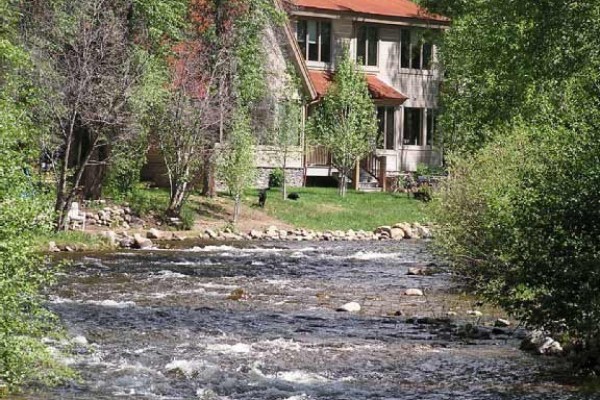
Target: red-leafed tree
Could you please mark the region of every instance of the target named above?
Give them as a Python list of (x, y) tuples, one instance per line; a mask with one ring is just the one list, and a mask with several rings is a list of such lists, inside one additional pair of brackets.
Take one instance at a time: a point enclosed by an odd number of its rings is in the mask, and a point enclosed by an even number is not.
[[(172, 46), (170, 55), (167, 59), (169, 82), (163, 93), (162, 102), (155, 106), (152, 123), (167, 169), (170, 182), (171, 195), (167, 211), (167, 216), (178, 216), (185, 200), (195, 180), (203, 169), (205, 178), (212, 175), (215, 147), (216, 143), (223, 142), (230, 124), (231, 116), (241, 105), (250, 106), (260, 95), (264, 84), (261, 80), (262, 56), (261, 31), (272, 18), (270, 0), (189, 0), (188, 26), (181, 40)], [(205, 179), (204, 192), (210, 192), (210, 179)]]

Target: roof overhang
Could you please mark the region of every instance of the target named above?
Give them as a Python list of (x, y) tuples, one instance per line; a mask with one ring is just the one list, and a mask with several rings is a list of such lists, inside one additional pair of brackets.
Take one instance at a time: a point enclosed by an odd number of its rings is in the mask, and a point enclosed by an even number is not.
[[(296, 36), (293, 32), (289, 22), (287, 20), (282, 23), (282, 27), (286, 38), (286, 43), (291, 55), (292, 62), (299, 76), (303, 88), (310, 101), (317, 99), (318, 95), (316, 90), (310, 77), (309, 72), (296, 39)], [(286, 10), (283, 5), (281, 0), (274, 0), (275, 5), (278, 10), (286, 15), (287, 15)]]
[[(369, 74), (365, 74), (365, 78), (367, 83), (370, 95), (373, 101), (379, 105), (386, 105), (395, 106), (403, 104), (408, 98), (394, 88), (382, 81), (375, 75)], [(326, 71), (309, 71), (310, 77), (320, 99), (322, 99), (326, 94), (333, 81), (333, 73)]]
[(294, 15), (303, 15), (307, 16), (316, 15), (333, 18), (341, 16), (352, 18), (358, 21), (398, 25), (405, 25), (443, 28), (449, 26), (450, 19), (438, 14), (431, 13), (424, 8), (409, 0), (286, 0), (293, 5), (289, 11)]

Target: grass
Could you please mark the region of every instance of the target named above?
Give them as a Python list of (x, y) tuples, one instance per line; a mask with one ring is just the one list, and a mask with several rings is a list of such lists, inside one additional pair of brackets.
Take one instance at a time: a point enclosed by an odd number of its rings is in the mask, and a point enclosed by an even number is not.
[(108, 250), (112, 248), (110, 242), (105, 238), (95, 234), (79, 231), (63, 231), (59, 232), (53, 232), (45, 234), (41, 234), (34, 239), (31, 243), (36, 243), (39, 251), (44, 252), (48, 250), (48, 245), (51, 241), (55, 242), (58, 247), (65, 246), (69, 246), (75, 249), (83, 249), (87, 251), (95, 251)]
[[(268, 194), (265, 210), (268, 214), (294, 226), (317, 230), (370, 230), (383, 225), (392, 225), (399, 222), (422, 222), (426, 221), (424, 203), (410, 198), (405, 195), (396, 195), (388, 193), (376, 192), (366, 193), (349, 190), (345, 198), (338, 196), (336, 188), (307, 188), (290, 188), (287, 193), (294, 192), (299, 193), (300, 199), (296, 201), (282, 199), (281, 192), (277, 189), (271, 189)], [(257, 199), (257, 191), (251, 191), (252, 201)]]

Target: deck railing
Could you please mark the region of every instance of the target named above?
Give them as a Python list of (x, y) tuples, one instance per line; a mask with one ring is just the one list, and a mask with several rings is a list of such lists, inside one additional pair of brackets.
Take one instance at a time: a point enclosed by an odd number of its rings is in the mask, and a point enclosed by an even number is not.
[(306, 154), (306, 167), (327, 167), (331, 166), (331, 155), (329, 151), (325, 147), (321, 146), (310, 146)]

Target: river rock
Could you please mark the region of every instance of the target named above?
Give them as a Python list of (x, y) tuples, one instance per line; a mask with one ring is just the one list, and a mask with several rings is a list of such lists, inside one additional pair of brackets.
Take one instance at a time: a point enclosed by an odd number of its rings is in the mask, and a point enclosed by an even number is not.
[(375, 229), (375, 233), (380, 234), (385, 234), (389, 236), (391, 236), (391, 231), (392, 227), (388, 226), (380, 226)]
[(148, 249), (152, 248), (153, 244), (153, 243), (150, 239), (142, 237), (140, 234), (135, 234), (133, 240), (133, 247), (139, 249)]
[(403, 229), (399, 228), (391, 228), (390, 231), (390, 235), (391, 239), (396, 240), (401, 240), (404, 238), (405, 234)]
[(537, 354), (548, 355), (560, 355), (563, 353), (563, 349), (561, 345), (556, 341), (550, 337), (546, 335), (543, 331), (535, 330), (536, 331), (529, 332), (525, 338), (521, 343), (520, 348), (525, 351), (532, 352)]
[(341, 312), (345, 312), (356, 313), (360, 311), (361, 307), (359, 303), (355, 302), (349, 302), (336, 309), (336, 311)]
[(249, 233), (250, 237), (253, 239), (254, 239), (258, 240), (263, 238), (263, 234), (262, 232), (258, 230), (252, 229)]
[(55, 244), (57, 243), (53, 241), (50, 241), (48, 244), (48, 251), (51, 252), (59, 252), (61, 251), (59, 247)]
[(130, 248), (132, 247), (134, 243), (134, 239), (131, 237), (127, 235), (125, 235), (125, 236), (121, 238), (119, 242), (119, 246), (122, 248)]
[(208, 236), (209, 239), (217, 239), (219, 237), (218, 233), (211, 229), (206, 229), (204, 233)]
[(467, 313), (467, 315), (476, 317), (478, 318), (483, 316), (483, 313), (481, 311), (477, 310), (468, 310)]
[(409, 288), (404, 291), (404, 295), (409, 296), (422, 296), (424, 295), (422, 290), (414, 288)]
[(80, 336), (82, 335), (74, 337), (71, 341), (72, 343), (77, 345), (84, 346), (88, 345), (88, 341), (85, 336)]
[(410, 267), (407, 272), (406, 275), (411, 276), (423, 276), (427, 275), (426, 273), (426, 269), (421, 267)]
[(500, 318), (494, 322), (494, 326), (500, 328), (510, 327), (511, 323), (509, 320)]
[(147, 232), (146, 237), (149, 239), (161, 239), (163, 235), (162, 236), (162, 232), (154, 228), (152, 228)]
[(432, 237), (432, 234), (430, 229), (424, 226), (417, 224), (415, 224), (415, 229), (417, 233), (421, 238), (428, 239)]
[(116, 246), (118, 242), (118, 237), (116, 233), (114, 231), (110, 230), (109, 231), (105, 231), (101, 233), (101, 237), (102, 236), (107, 239), (107, 240), (111, 246)]

